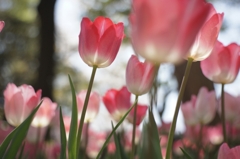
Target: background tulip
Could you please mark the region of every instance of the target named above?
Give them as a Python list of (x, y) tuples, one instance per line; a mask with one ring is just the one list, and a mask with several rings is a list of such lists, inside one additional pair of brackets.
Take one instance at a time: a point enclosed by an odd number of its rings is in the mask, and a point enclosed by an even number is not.
[(157, 63), (169, 62), (176, 63), (180, 63), (187, 54), (199, 30), (202, 26), (206, 19), (211, 8), (211, 4), (206, 3), (202, 0), (167, 0), (169, 1), (161, 0), (132, 0), (132, 11), (129, 19), (130, 19), (131, 34), (130, 34), (133, 46), (137, 54), (138, 54), (150, 61)]
[(212, 8), (206, 21), (200, 30), (197, 36), (193, 45), (190, 50), (188, 57), (190, 57), (194, 59), (194, 61), (199, 61), (203, 60), (208, 57), (213, 49), (219, 33), (220, 29), (222, 25), (223, 17), (223, 13), (216, 13), (216, 11), (212, 5), (211, 9)]
[[(89, 122), (93, 120), (93, 118), (94, 120), (99, 111), (100, 103), (100, 96), (95, 92), (91, 92), (89, 102), (87, 108), (86, 116), (85, 117), (85, 121)], [(84, 90), (80, 92), (77, 96), (78, 115), (79, 119), (80, 119), (83, 107), (83, 106), (85, 99), (87, 91)]]
[(230, 149), (228, 145), (226, 144), (228, 143), (224, 143), (220, 146), (218, 154), (218, 159), (239, 159), (240, 157), (240, 146), (236, 146), (236, 147)]
[(155, 73), (154, 65), (153, 64), (146, 61), (144, 63), (140, 62), (136, 56), (134, 55), (132, 55), (128, 62), (126, 70), (126, 83), (128, 90), (132, 93), (136, 95), (141, 95), (145, 94), (151, 89), (153, 81), (154, 81)]
[(199, 90), (199, 92), (197, 98), (193, 96), (191, 102), (187, 102), (183, 104), (182, 104), (181, 108), (183, 112), (183, 115), (185, 119), (185, 122), (190, 125), (204, 124), (208, 124), (214, 117), (216, 113), (216, 99), (215, 92), (213, 91), (208, 92), (207, 88), (203, 87)]
[(12, 83), (8, 83), (7, 87), (4, 92), (4, 110), (6, 118), (9, 124), (16, 126), (20, 125), (29, 115), (35, 107), (39, 104), (41, 96), (41, 90), (37, 90), (39, 91), (35, 92), (32, 86), (24, 84), (19, 87), (16, 87), (16, 85)]
[(0, 21), (0, 33), (4, 27), (5, 24), (4, 21)]
[(109, 18), (99, 17), (98, 17), (93, 21), (95, 22), (91, 22), (89, 18), (83, 18), (81, 24), (81, 31), (79, 37), (79, 52), (81, 57), (85, 63), (92, 67), (92, 66), (96, 66), (100, 68), (106, 67), (110, 65), (114, 60), (118, 52), (121, 43), (124, 36), (124, 28), (123, 23), (114, 24)]
[(108, 90), (103, 97), (103, 102), (105, 105), (111, 116), (117, 121), (119, 121), (121, 118), (127, 111), (131, 106), (131, 101), (130, 103), (131, 98), (131, 94), (127, 89), (125, 86), (120, 89), (121, 90), (112, 89)]
[(239, 71), (240, 63), (240, 55), (239, 57), (240, 51), (240, 46), (239, 46), (235, 43), (233, 43), (225, 47), (221, 42), (217, 41), (212, 52), (209, 57), (202, 61), (201, 62), (201, 68), (203, 73), (206, 77), (214, 82), (223, 84), (232, 83), (235, 79)]
[(51, 120), (55, 114), (57, 106), (57, 104), (51, 101), (49, 98), (45, 97), (42, 99), (43, 101), (40, 107), (35, 115), (33, 120), (31, 124), (32, 126), (37, 127), (45, 127), (49, 125)]

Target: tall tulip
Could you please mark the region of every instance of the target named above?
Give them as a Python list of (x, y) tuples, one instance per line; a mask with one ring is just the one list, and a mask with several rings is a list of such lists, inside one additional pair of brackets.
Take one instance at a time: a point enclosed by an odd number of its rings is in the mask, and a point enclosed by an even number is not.
[[(89, 100), (88, 107), (86, 114), (85, 121), (88, 122), (92, 121), (95, 118), (99, 111), (100, 103), (100, 96), (95, 92), (91, 92)], [(84, 90), (82, 91), (78, 94), (77, 95), (77, 101), (78, 111), (78, 115), (79, 119), (80, 119), (83, 107), (83, 106), (85, 99), (87, 91)]]
[(220, 83), (222, 85), (221, 92), (221, 115), (224, 138), (225, 143), (227, 140), (226, 128), (225, 121), (225, 112), (224, 103), (225, 105), (224, 98), (224, 85), (228, 83), (232, 83), (236, 78), (239, 71), (240, 65), (240, 55), (239, 57), (240, 51), (240, 46), (239, 46), (235, 43), (233, 43), (225, 47), (221, 42), (217, 41), (212, 52), (209, 57), (202, 61), (201, 62), (201, 68), (204, 75), (209, 79), (216, 83)]
[(79, 52), (81, 57), (85, 63), (92, 67), (95, 66), (99, 68), (101, 68), (109, 66), (114, 60), (117, 54), (120, 47), (120, 45), (124, 36), (124, 28), (123, 23), (114, 24), (109, 18), (99, 17), (98, 17), (92, 22), (87, 18), (83, 18), (81, 24), (81, 31), (79, 37)]
[(126, 83), (128, 90), (132, 93), (136, 95), (142, 95), (147, 93), (151, 88), (155, 75), (155, 71), (154, 66), (153, 64), (146, 61), (144, 63), (140, 62), (136, 56), (134, 55), (132, 55), (128, 62), (126, 70)]
[(41, 106), (35, 115), (33, 120), (31, 124), (32, 126), (37, 127), (45, 127), (49, 125), (56, 112), (57, 104), (57, 103), (52, 102), (50, 98), (44, 97)]
[(5, 25), (4, 21), (0, 21), (0, 32), (1, 32)]
[(189, 52), (188, 58), (189, 57), (190, 57), (196, 61), (201, 61), (207, 58), (210, 54), (213, 49), (219, 33), (220, 29), (222, 25), (223, 17), (223, 13), (216, 13), (216, 11), (213, 6), (208, 17), (206, 21), (200, 30)]
[(9, 83), (7, 86), (7, 87), (4, 92), (4, 110), (6, 118), (9, 124), (16, 126), (20, 125), (30, 114), (35, 107), (39, 104), (41, 96), (41, 90), (37, 90), (39, 91), (35, 92), (32, 86), (24, 84), (18, 87), (14, 84), (13, 83)]
[(206, 19), (210, 10), (211, 10), (212, 5), (201, 0), (136, 0), (132, 0), (132, 10), (130, 16), (131, 37), (133, 46), (137, 54), (138, 54), (150, 61), (160, 64), (158, 63), (168, 62), (177, 63), (181, 62), (188, 52), (199, 30), (202, 26)]
[(201, 62), (201, 68), (204, 75), (209, 79), (216, 83), (224, 83), (222, 84), (232, 83), (236, 78), (239, 71), (240, 65), (240, 55), (239, 57), (240, 51), (240, 46), (235, 43), (233, 43), (225, 47), (221, 42), (217, 41), (213, 50), (209, 57), (202, 61)]

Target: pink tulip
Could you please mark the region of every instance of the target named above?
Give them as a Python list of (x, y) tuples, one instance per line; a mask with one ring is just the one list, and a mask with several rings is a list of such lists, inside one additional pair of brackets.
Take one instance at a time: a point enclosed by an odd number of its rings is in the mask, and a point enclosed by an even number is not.
[(191, 102), (187, 102), (183, 104), (182, 105), (181, 107), (186, 124), (191, 125), (203, 124), (207, 124), (214, 118), (216, 111), (216, 96), (214, 91), (212, 91), (208, 92), (207, 88), (203, 87), (199, 90), (199, 92), (197, 98), (193, 96)]
[(213, 50), (209, 57), (202, 61), (201, 62), (201, 68), (203, 73), (206, 77), (214, 82), (219, 83), (225, 84), (228, 83), (232, 83), (235, 79), (239, 71), (240, 65), (240, 55), (239, 57), (240, 52), (240, 48), (237, 44), (233, 43), (225, 47), (223, 45), (221, 42), (217, 41)]
[(24, 84), (19, 87), (16, 87), (16, 85), (12, 83), (8, 83), (7, 87), (4, 92), (4, 110), (6, 118), (9, 124), (16, 126), (20, 125), (29, 115), (35, 107), (39, 104), (41, 96), (41, 90), (39, 90), (35, 93), (34, 88), (33, 90), (32, 86)]
[(132, 93), (136, 95), (142, 95), (147, 93), (151, 88), (154, 80), (155, 74), (155, 72), (154, 65), (146, 61), (144, 63), (140, 62), (136, 56), (134, 55), (132, 55), (128, 62), (126, 70), (126, 82), (128, 90)]
[(224, 143), (220, 146), (218, 154), (218, 159), (239, 159), (240, 157), (240, 146), (236, 146), (236, 147), (230, 149), (227, 144), (228, 143)]
[(183, 60), (186, 56), (199, 30), (202, 26), (206, 19), (210, 10), (211, 10), (212, 5), (201, 0), (137, 0), (133, 0), (132, 4), (133, 8), (130, 17), (130, 22), (131, 32), (130, 34), (132, 41), (133, 46), (137, 54), (138, 54), (150, 61), (157, 63), (170, 62), (174, 63), (178, 63)]
[[(99, 111), (100, 103), (100, 97), (96, 92), (92, 92), (91, 91), (89, 100), (88, 104), (85, 118), (85, 122), (89, 122), (93, 120), (97, 115)], [(81, 91), (77, 96), (78, 113), (78, 115), (79, 119), (80, 119), (84, 103), (85, 99), (85, 98), (87, 91), (83, 90), (85, 91)]]
[[(225, 91), (224, 97), (225, 107), (224, 111), (225, 109), (225, 117), (226, 121), (227, 121), (233, 124), (238, 118), (239, 120), (240, 109), (239, 105), (240, 101), (240, 96), (238, 96), (236, 97), (226, 92)], [(220, 104), (221, 100), (219, 97), (219, 104), (218, 109), (220, 115), (221, 113), (221, 106)]]
[[(103, 101), (107, 109), (113, 118), (117, 121), (119, 121), (125, 114), (132, 105), (130, 99), (131, 101), (131, 94), (127, 89), (125, 86), (120, 89), (121, 90), (112, 89), (108, 90), (106, 94), (103, 97)], [(137, 114), (136, 120), (137, 119), (136, 125), (139, 125), (142, 120), (146, 114), (147, 106), (143, 105), (137, 105), (138, 109)], [(130, 112), (128, 119), (131, 121), (133, 121), (133, 113), (134, 112)], [(133, 109), (131, 110), (133, 111)]]
[(0, 32), (1, 32), (5, 25), (4, 21), (0, 21)]
[(43, 101), (39, 109), (35, 115), (35, 116), (31, 124), (32, 126), (37, 127), (45, 127), (49, 125), (51, 120), (55, 114), (56, 112), (55, 113), (57, 106), (57, 104), (52, 102), (49, 98), (45, 97), (44, 96)]
[(114, 24), (109, 18), (99, 17), (98, 17), (93, 21), (95, 22), (91, 22), (88, 18), (83, 18), (81, 24), (81, 31), (79, 37), (79, 52), (81, 57), (85, 63), (92, 67), (95, 66), (101, 68), (109, 66), (114, 60), (117, 54), (124, 36), (124, 28), (123, 23)]
[(200, 30), (195, 40), (188, 56), (194, 59), (194, 61), (201, 61), (207, 58), (210, 54), (214, 47), (216, 41), (222, 24), (223, 18), (223, 14), (217, 13), (213, 6), (210, 12), (210, 14), (206, 21)]

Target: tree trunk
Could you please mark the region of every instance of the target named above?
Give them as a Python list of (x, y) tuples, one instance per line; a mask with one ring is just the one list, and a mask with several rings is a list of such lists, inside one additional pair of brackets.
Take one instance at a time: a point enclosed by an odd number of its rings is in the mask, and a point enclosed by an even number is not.
[[(212, 90), (214, 89), (213, 82), (207, 79), (202, 73), (200, 66), (200, 62), (194, 62), (192, 65), (191, 71), (190, 74), (183, 98), (183, 102), (190, 100), (192, 95), (197, 95), (199, 90), (202, 86), (204, 86), (208, 88), (208, 90)], [(185, 71), (186, 65), (187, 62), (184, 62), (184, 63), (180, 65), (175, 67), (175, 75), (178, 81), (179, 87), (180, 87), (183, 77)]]
[(35, 87), (37, 89), (42, 89), (42, 96), (46, 97), (53, 98), (53, 89), (54, 69), (55, 65), (54, 56), (55, 51), (54, 50), (55, 45), (54, 32), (54, 7), (56, 0), (41, 0), (38, 7), (38, 11), (40, 20), (40, 46), (39, 61), (38, 76)]

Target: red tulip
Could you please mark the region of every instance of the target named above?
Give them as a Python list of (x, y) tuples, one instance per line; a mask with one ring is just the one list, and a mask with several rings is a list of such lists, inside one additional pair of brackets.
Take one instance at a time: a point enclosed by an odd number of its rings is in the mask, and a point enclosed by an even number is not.
[[(127, 89), (125, 86), (118, 90), (114, 89), (110, 89), (103, 97), (103, 101), (107, 109), (112, 117), (117, 121), (119, 121), (132, 105), (130, 99), (131, 101), (131, 94)], [(146, 114), (147, 106), (143, 105), (137, 105), (138, 108), (136, 120), (137, 119), (136, 125), (137, 124), (138, 126)], [(128, 117), (129, 121), (133, 121), (133, 108)]]
[(220, 146), (218, 154), (218, 159), (239, 159), (240, 157), (240, 146), (236, 146), (236, 147), (230, 149), (227, 144), (228, 143), (224, 143)]
[(124, 36), (124, 28), (123, 23), (114, 24), (109, 18), (99, 17), (98, 17), (93, 21), (95, 22), (91, 22), (88, 18), (83, 18), (81, 24), (81, 31), (79, 37), (79, 52), (81, 57), (85, 63), (92, 67), (95, 66), (101, 68), (109, 66), (114, 60), (117, 54)]
[(105, 105), (107, 109), (113, 118), (117, 121), (119, 121), (121, 118), (127, 111), (131, 106), (131, 104), (130, 100), (131, 94), (127, 89), (126, 87), (122, 87), (120, 90), (112, 89), (108, 90), (104, 96), (103, 97), (103, 102)]
[(223, 18), (223, 12), (222, 14), (218, 13), (216, 13), (216, 11), (213, 6), (210, 12), (210, 14), (208, 18), (200, 30), (197, 36), (188, 56), (194, 59), (194, 61), (200, 61), (206, 59), (210, 54), (214, 47), (216, 41), (222, 24)]
[(143, 57), (150, 61), (157, 63), (170, 62), (175, 63), (179, 63), (187, 54), (199, 30), (202, 26), (206, 19), (211, 8), (211, 4), (206, 3), (202, 0), (137, 0), (133, 0), (132, 4), (133, 8), (130, 16), (131, 36), (133, 46), (137, 54), (139, 54)]
[(35, 93), (34, 88), (33, 90), (32, 86), (24, 84), (19, 87), (16, 87), (16, 85), (12, 83), (8, 83), (7, 87), (4, 92), (4, 110), (6, 118), (9, 124), (16, 126), (20, 125), (30, 114), (35, 107), (39, 104), (41, 96), (41, 90), (39, 90)]
[(5, 25), (4, 21), (0, 21), (0, 32), (1, 32)]
[[(95, 92), (91, 92), (87, 108), (86, 116), (85, 117), (85, 121), (89, 122), (93, 120), (95, 118), (99, 111), (100, 103), (100, 96)], [(77, 96), (78, 113), (78, 115), (79, 119), (80, 119), (84, 103), (85, 99), (85, 98), (87, 91), (83, 90), (85, 91), (81, 91)]]
[(57, 104), (51, 101), (49, 98), (45, 97), (44, 96), (43, 101), (39, 109), (35, 115), (35, 116), (31, 124), (32, 126), (37, 127), (45, 127), (49, 125), (51, 120), (54, 116), (56, 112), (55, 113), (57, 106)]
[(209, 57), (202, 61), (201, 62), (201, 68), (203, 73), (206, 77), (214, 82), (219, 83), (225, 84), (228, 83), (232, 83), (235, 79), (239, 71), (240, 65), (240, 55), (239, 57), (240, 52), (240, 48), (237, 44), (233, 43), (225, 47), (223, 45), (221, 42), (217, 41), (213, 50)]
[(146, 61), (144, 63), (140, 62), (136, 56), (134, 55), (132, 55), (128, 62), (126, 70), (126, 82), (128, 90), (132, 93), (136, 95), (141, 95), (145, 94), (151, 89), (153, 81), (154, 81), (155, 73), (154, 65), (153, 64)]

